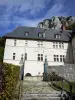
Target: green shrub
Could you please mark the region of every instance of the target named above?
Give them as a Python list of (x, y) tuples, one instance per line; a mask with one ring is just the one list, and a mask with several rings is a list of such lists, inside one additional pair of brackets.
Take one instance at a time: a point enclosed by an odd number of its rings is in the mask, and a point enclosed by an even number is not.
[(0, 96), (0, 100), (11, 100), (12, 95), (13, 91), (14, 90), (19, 79), (19, 73), (20, 69), (19, 66), (17, 66), (10, 64), (5, 63), (3, 64), (4, 70), (4, 76), (5, 76), (4, 80), (5, 88), (1, 94)]
[(50, 81), (58, 81), (62, 79), (55, 73), (57, 72), (52, 72), (50, 75)]

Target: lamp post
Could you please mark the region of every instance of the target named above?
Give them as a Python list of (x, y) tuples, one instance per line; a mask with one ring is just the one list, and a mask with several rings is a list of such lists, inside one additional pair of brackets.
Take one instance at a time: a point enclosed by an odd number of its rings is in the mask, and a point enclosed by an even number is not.
[(45, 81), (49, 80), (48, 79), (47, 77), (48, 75), (48, 67), (47, 56), (45, 56), (44, 68), (43, 79)]
[(24, 67), (25, 61), (23, 53), (21, 56), (20, 64), (19, 62), (20, 66), (20, 79), (23, 80), (24, 76)]

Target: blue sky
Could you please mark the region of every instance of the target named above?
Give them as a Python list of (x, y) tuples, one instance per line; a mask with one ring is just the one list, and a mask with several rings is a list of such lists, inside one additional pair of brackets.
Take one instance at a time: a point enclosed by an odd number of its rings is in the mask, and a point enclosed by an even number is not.
[(75, 16), (75, 0), (0, 0), (0, 36), (2, 36), (7, 33), (10, 32), (18, 26), (32, 26), (36, 27), (38, 23), (44, 19), (51, 18), (53, 16)]

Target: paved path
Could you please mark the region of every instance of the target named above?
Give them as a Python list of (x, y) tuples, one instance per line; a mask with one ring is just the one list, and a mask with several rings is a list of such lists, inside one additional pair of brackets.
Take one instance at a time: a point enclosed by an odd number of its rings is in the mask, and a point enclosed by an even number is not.
[(58, 95), (61, 93), (57, 91), (50, 87), (47, 82), (43, 82), (42, 80), (37, 81), (36, 79), (36, 81), (32, 80), (25, 80), (21, 82), (21, 93), (20, 97), (21, 99), (19, 100), (60, 100), (58, 96)]

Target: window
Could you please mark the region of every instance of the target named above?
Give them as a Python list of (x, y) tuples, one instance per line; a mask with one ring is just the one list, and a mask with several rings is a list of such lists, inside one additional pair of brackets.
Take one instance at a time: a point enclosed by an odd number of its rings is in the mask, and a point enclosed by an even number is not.
[(38, 33), (38, 37), (42, 38), (40, 37), (42, 37), (42, 33)]
[(56, 55), (54, 55), (54, 61), (56, 61)]
[(63, 55), (54, 55), (54, 61), (56, 62), (60, 62), (58, 61), (63, 62), (65, 61), (65, 56)]
[(63, 54), (63, 62), (65, 62), (65, 56)]
[(61, 34), (55, 34), (54, 38), (55, 37), (56, 38), (60, 38), (61, 36)]
[(62, 62), (63, 61), (62, 56), (61, 54), (60, 56), (60, 62)]
[(28, 36), (29, 32), (25, 32), (24, 35), (24, 36)]
[(56, 41), (56, 48), (58, 48), (58, 43)]
[(27, 53), (25, 53), (25, 60), (27, 60)]
[(62, 48), (64, 48), (64, 43), (62, 43)]
[(25, 43), (25, 46), (28, 46), (28, 41), (26, 39)]
[(44, 29), (43, 36), (44, 39), (46, 37), (46, 33), (47, 29)]
[(64, 62), (65, 60), (65, 56), (64, 55), (60, 55), (60, 62)]
[(64, 43), (60, 42), (53, 42), (53, 48), (64, 48)]
[(13, 53), (13, 60), (15, 60), (15, 55), (17, 54)]
[(59, 43), (59, 48), (61, 48), (61, 43)]
[(53, 48), (55, 48), (55, 42), (53, 42)]
[(44, 31), (43, 36), (44, 39), (46, 35)]
[(14, 46), (16, 46), (16, 38), (14, 41)]
[(38, 47), (43, 47), (43, 42), (42, 41), (38, 41)]
[(23, 61), (23, 53), (21, 56), (21, 61)]
[(43, 61), (43, 54), (38, 54), (38, 61)]
[(58, 48), (58, 43), (57, 42), (53, 42), (53, 48)]
[(59, 55), (54, 55), (54, 60), (55, 62), (59, 62)]

